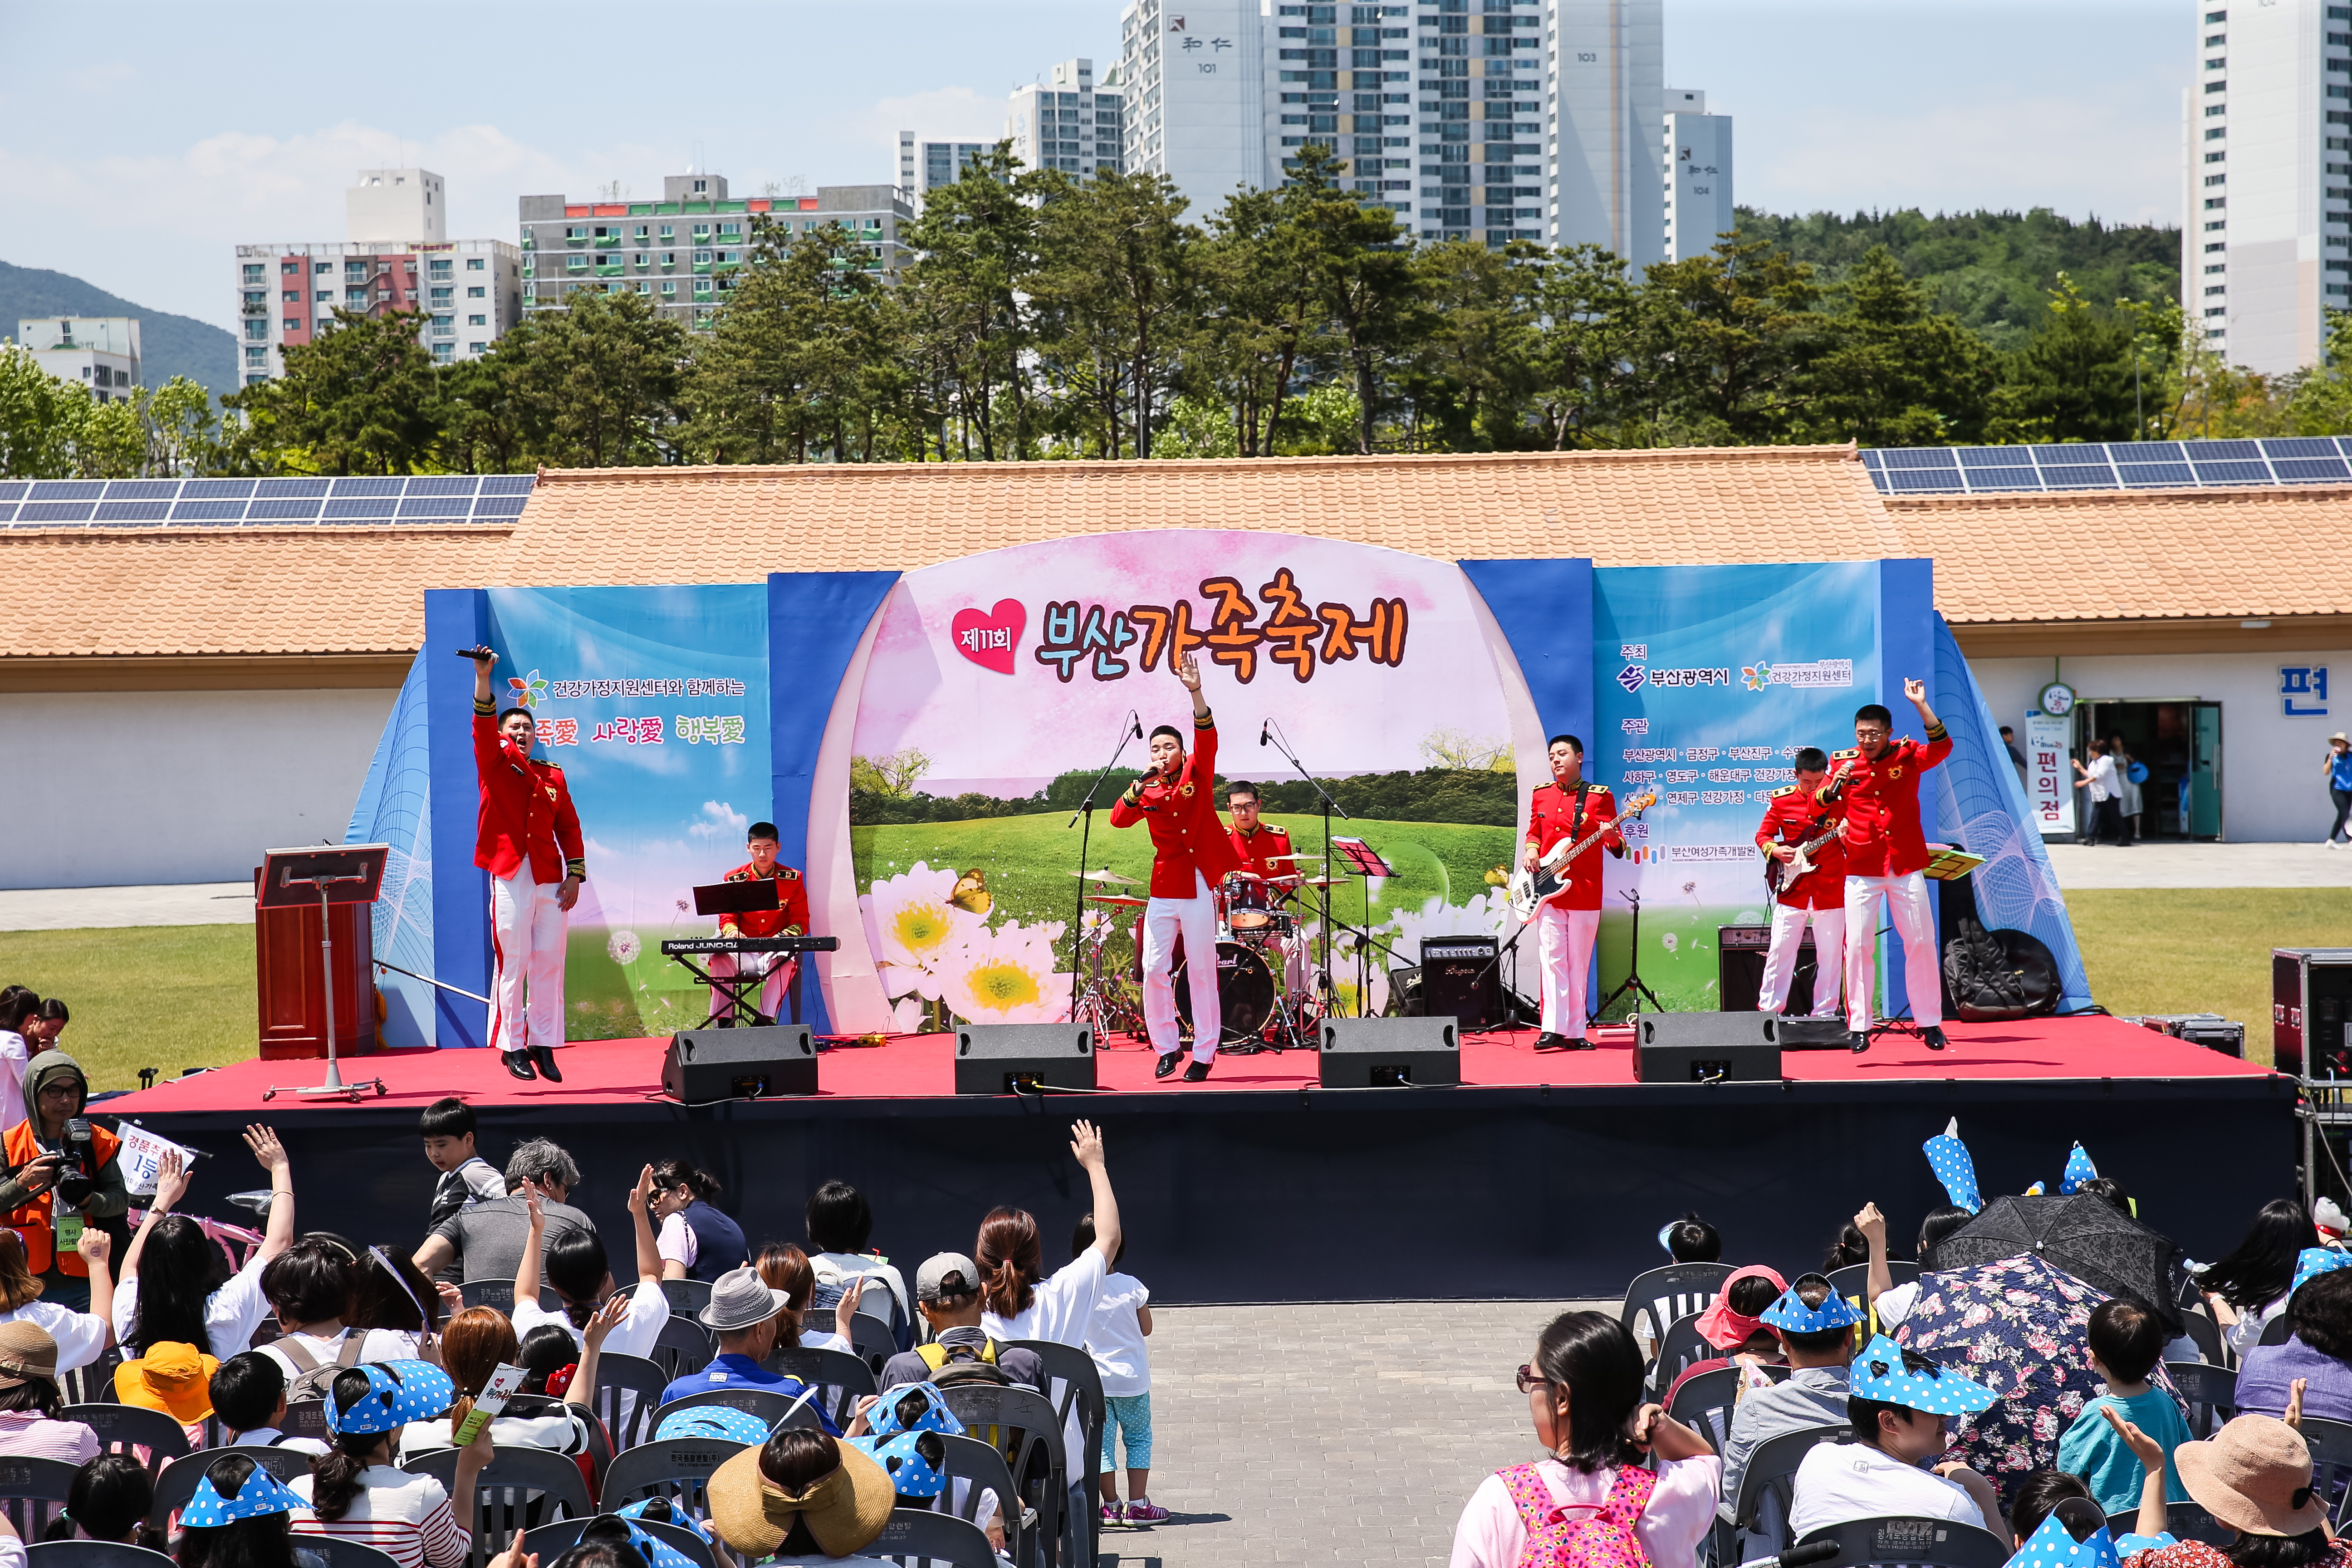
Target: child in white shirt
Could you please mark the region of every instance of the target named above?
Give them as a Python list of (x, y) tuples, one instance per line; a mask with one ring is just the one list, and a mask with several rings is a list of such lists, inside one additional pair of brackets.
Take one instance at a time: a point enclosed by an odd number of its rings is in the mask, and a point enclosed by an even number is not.
[[(1086, 1335), (1086, 1347), (1096, 1363), (1106, 1401), (1099, 1476), (1103, 1523), (1157, 1523), (1169, 1518), (1168, 1511), (1150, 1502), (1148, 1489), (1152, 1452), (1150, 1363), (1146, 1340), (1153, 1331), (1148, 1288), (1132, 1276), (1112, 1270), (1104, 1278)], [(1074, 1257), (1082, 1255), (1096, 1244), (1094, 1219), (1090, 1213), (1077, 1222), (1072, 1247)], [(1118, 1492), (1115, 1435), (1123, 1437), (1130, 1500), (1122, 1505)], [(1113, 1269), (1125, 1250), (1122, 1239)]]

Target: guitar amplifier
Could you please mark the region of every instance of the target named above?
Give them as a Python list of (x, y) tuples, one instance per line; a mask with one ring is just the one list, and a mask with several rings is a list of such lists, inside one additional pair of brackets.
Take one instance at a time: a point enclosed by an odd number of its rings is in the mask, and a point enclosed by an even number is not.
[(1480, 934), (1423, 938), (1420, 944), (1420, 1016), (1454, 1018), (1462, 1030), (1488, 1028), (1504, 1020), (1496, 938)]
[[(1754, 1012), (1760, 996), (1770, 933), (1769, 924), (1719, 926), (1717, 945), (1719, 1010), (1726, 1013)], [(1810, 922), (1801, 936), (1785, 1012), (1792, 1016), (1811, 1012), (1819, 968)]]

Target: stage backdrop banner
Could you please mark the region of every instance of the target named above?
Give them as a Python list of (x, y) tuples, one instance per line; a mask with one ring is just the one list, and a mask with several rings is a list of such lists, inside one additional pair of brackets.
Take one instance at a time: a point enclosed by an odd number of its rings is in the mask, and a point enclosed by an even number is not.
[(430, 986), (411, 976), (434, 974), (433, 865), (429, 805), (430, 742), (426, 714), (427, 656), (417, 654), (387, 721), (347, 828), (346, 843), (383, 843), (390, 847), (379, 899), (372, 908), (372, 953), (411, 973), (380, 972), (375, 982), (386, 1005), (381, 1036), (391, 1047), (414, 1047), (436, 1044), (436, 1005)]
[[(1334, 921), (1373, 931), (1372, 1003), (1385, 1001), (1387, 965), (1416, 961), (1419, 935), (1507, 929), (1497, 881), (1510, 853), (1519, 795), (1507, 682), (1530, 714), (1515, 663), (1455, 565), (1375, 547), (1264, 532), (1174, 531), (1066, 539), (964, 558), (909, 573), (889, 592), (863, 669), (847, 790), (860, 921), (878, 980), (864, 996), (836, 979), (833, 1005), (844, 1027), (936, 1028), (950, 1015), (971, 1022), (1031, 1022), (1062, 1017), (1069, 999), (1081, 828), (1067, 826), (1089, 783), (1128, 735), (1119, 773), (1098, 794), (1087, 863), (1127, 879), (1091, 889), (1131, 903), (1090, 902), (1086, 935), (1101, 940), (1106, 966), (1124, 972), (1152, 857), (1146, 829), (1112, 830), (1108, 810), (1150, 755), (1128, 719), (1192, 731), (1189, 699), (1170, 668), (1179, 652), (1195, 653), (1218, 729), (1220, 773), (1268, 784), (1266, 819), (1289, 827), (1294, 847), (1336, 872), (1309, 787), (1260, 733), (1266, 723), (1356, 815), (1332, 830), (1368, 840), (1395, 874), (1335, 888)], [(1357, 988), (1350, 955), (1335, 964), (1347, 992)]]
[[(536, 717), (541, 755), (562, 768), (583, 826), (588, 876), (572, 916), (566, 969), (566, 1037), (572, 1039), (661, 1036), (698, 1023), (709, 1011), (707, 993), (657, 950), (667, 937), (713, 934), (716, 920), (694, 916), (691, 889), (745, 862), (747, 826), (770, 816), (771, 766), (766, 585), (488, 589), (490, 643), (502, 653), (492, 680), (499, 707), (528, 706)], [(470, 823), (476, 801), (462, 803)]]
[[(1853, 745), (1853, 710), (1879, 697), (1881, 563), (1875, 563), (1599, 569), (1595, 574), (1593, 638), (1599, 734), (1587, 738), (1586, 774), (1613, 789), (1622, 806), (1645, 788), (1660, 795), (1644, 819), (1627, 827), (1628, 855), (1607, 865), (1600, 949), (1603, 994), (1627, 976), (1634, 928), (1630, 893), (1641, 896), (1639, 974), (1668, 1011), (1707, 1011), (1719, 1007), (1718, 927), (1764, 922), (1769, 910), (1755, 833), (1772, 792), (1791, 780), (1793, 753), (1808, 744), (1832, 752)], [(1918, 731), (1916, 714), (1897, 711), (1896, 733)], [(1606, 1016), (1623, 1016), (1622, 999)]]

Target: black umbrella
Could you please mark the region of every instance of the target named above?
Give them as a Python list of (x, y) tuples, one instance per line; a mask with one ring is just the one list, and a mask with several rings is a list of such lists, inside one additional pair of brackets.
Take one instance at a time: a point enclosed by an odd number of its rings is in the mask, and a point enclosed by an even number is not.
[(2173, 1282), (2182, 1250), (2168, 1237), (2118, 1210), (2104, 1198), (2079, 1193), (2070, 1196), (2004, 1196), (1992, 1199), (1971, 1222), (1935, 1246), (1933, 1261), (1938, 1271), (1969, 1268), (2027, 1252), (2106, 1293), (2137, 1297), (2153, 1308), (2168, 1336), (2178, 1337), (2185, 1328), (2176, 1304)]

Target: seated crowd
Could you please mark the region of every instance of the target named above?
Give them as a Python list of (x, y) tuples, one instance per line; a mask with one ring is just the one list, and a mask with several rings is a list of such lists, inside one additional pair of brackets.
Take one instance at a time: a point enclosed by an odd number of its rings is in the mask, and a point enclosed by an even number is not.
[[(707, 1518), (657, 1496), (624, 1510), (694, 1531), (748, 1563), (765, 1558), (857, 1563), (896, 1509), (953, 1510), (1003, 1552), (1013, 1499), (942, 1472), (943, 1437), (964, 1436), (952, 1388), (971, 1384), (1055, 1394), (1040, 1357), (1016, 1338), (1087, 1349), (1090, 1332), (1112, 1351), (1105, 1385), (1119, 1390), (1100, 1466), (1084, 1447), (1076, 1412), (1034, 1444), (1015, 1428), (973, 1427), (973, 1436), (1014, 1438), (1013, 1484), (1026, 1496), (1048, 1474), (1065, 1479), (1072, 1506), (1092, 1511), (1099, 1472), (1105, 1521), (1164, 1520), (1144, 1492), (1150, 1430), (1137, 1320), (1150, 1331), (1141, 1286), (1112, 1271), (1124, 1242), (1099, 1132), (1081, 1121), (1070, 1139), (1093, 1201), (1069, 1264), (1047, 1273), (1034, 1216), (1001, 1207), (982, 1219), (972, 1250), (930, 1258), (908, 1282), (868, 1245), (874, 1216), (856, 1187), (829, 1181), (807, 1203), (807, 1244), (748, 1245), (711, 1176), (673, 1161), (645, 1167), (628, 1195), (631, 1272), (618, 1281), (594, 1222), (567, 1201), (583, 1176), (569, 1152), (543, 1138), (520, 1142), (499, 1172), (476, 1152), (472, 1111), (459, 1100), (437, 1101), (422, 1119), (426, 1157), (439, 1173), (422, 1243), (374, 1243), (298, 1227), (291, 1162), (271, 1129), (248, 1128), (245, 1141), (271, 1182), (261, 1237), (180, 1213), (192, 1184), (176, 1153), (164, 1155), (135, 1234), (112, 1135), (83, 1163), (53, 1157), (88, 1095), (80, 1066), (60, 1052), (37, 1052), (26, 1071), (0, 1203), (0, 1454), (79, 1466), (69, 1500), (44, 1538), (106, 1540), (171, 1552), (184, 1568), (327, 1568), (305, 1540), (333, 1536), (378, 1549), (401, 1568), (459, 1568), (474, 1555), (478, 1484), (499, 1450), (535, 1449), (572, 1460), (593, 1499), (626, 1436), (729, 1442), (743, 1449), (709, 1479)], [(108, 1375), (115, 1400), (167, 1414), (189, 1450), (163, 1465), (201, 1468), (184, 1506), (155, 1519), (157, 1478), (68, 1410), (65, 1384)], [(603, 1517), (559, 1561), (567, 1568), (687, 1568), (686, 1560), (632, 1518)], [(793, 1374), (800, 1351), (848, 1352), (880, 1368), (879, 1394), (848, 1399)], [(782, 1421), (710, 1404), (662, 1409), (696, 1394), (748, 1388), (795, 1402)], [(623, 1356), (654, 1363), (641, 1382), (600, 1384), (600, 1366)], [(1118, 1504), (1109, 1453), (1121, 1425), (1133, 1493)], [(26, 1568), (25, 1544), (0, 1513), (0, 1568)], [(256, 1464), (257, 1449), (292, 1451), (299, 1464)], [(701, 1331), (665, 1332), (688, 1310)]]

